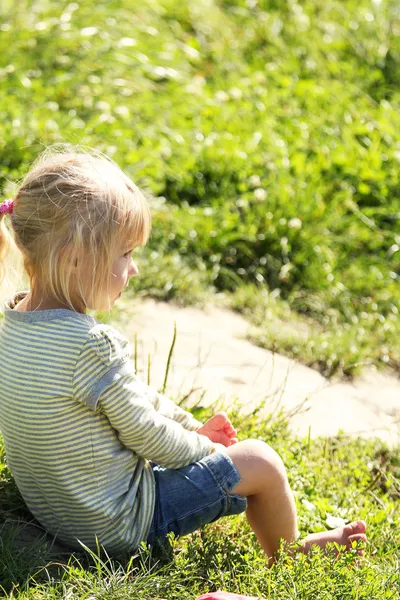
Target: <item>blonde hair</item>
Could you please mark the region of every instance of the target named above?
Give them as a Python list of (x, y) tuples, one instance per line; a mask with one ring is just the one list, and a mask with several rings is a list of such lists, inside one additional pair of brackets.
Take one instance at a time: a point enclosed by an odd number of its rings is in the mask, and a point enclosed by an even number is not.
[[(81, 298), (86, 306), (103, 290), (109, 285), (111, 265), (122, 242), (126, 241), (129, 249), (146, 243), (150, 233), (151, 223), (149, 207), (142, 193), (111, 159), (95, 151), (69, 146), (58, 146), (46, 150), (38, 159), (23, 180), (14, 199), (10, 228), (16, 245), (22, 254), (24, 267), (32, 285), (39, 281), (42, 290), (73, 309), (70, 293), (71, 284), (75, 275), (77, 262), (83, 261), (88, 268), (89, 280), (77, 282)], [(6, 273), (6, 254), (13, 242), (3, 223), (4, 215), (0, 215), (0, 284)]]

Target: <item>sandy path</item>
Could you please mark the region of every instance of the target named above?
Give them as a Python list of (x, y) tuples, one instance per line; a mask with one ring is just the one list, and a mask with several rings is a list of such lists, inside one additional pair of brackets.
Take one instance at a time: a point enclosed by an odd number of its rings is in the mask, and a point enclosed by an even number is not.
[(291, 417), (291, 426), (297, 433), (307, 434), (311, 427), (311, 436), (335, 435), (340, 429), (347, 433), (365, 436), (378, 436), (392, 444), (400, 442), (400, 379), (372, 371), (352, 383), (342, 382), (330, 383), (319, 373), (287, 358), (257, 347), (245, 339), (250, 326), (246, 320), (231, 311), (210, 306), (204, 310), (196, 308), (178, 308), (172, 305), (151, 300), (138, 301), (126, 300), (116, 324), (133, 343), (136, 334), (138, 341), (138, 371), (146, 380), (148, 355), (151, 354), (151, 384), (161, 390), (175, 321), (177, 328), (177, 336), (166, 393), (175, 398), (187, 394), (194, 388), (200, 388), (189, 396), (193, 402), (200, 399), (203, 405), (213, 403), (219, 396), (227, 408), (237, 399), (246, 411), (266, 399), (266, 411), (270, 411), (279, 405), (292, 412), (303, 403), (302, 411)]

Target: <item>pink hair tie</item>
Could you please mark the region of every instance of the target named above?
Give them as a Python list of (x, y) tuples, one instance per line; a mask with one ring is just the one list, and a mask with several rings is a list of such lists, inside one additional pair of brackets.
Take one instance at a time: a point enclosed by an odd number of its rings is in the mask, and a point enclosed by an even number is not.
[(13, 211), (13, 200), (11, 199), (7, 199), (9, 200), (5, 200), (1, 205), (0, 203), (0, 214), (11, 214)]

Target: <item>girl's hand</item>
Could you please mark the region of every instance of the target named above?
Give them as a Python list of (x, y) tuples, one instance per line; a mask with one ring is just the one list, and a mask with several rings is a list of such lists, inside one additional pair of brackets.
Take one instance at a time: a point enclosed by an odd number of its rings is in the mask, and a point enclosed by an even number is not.
[(236, 430), (233, 427), (226, 413), (224, 412), (218, 412), (212, 417), (201, 427), (197, 431), (198, 434), (208, 437), (212, 442), (220, 444), (226, 447), (228, 447), (238, 442)]

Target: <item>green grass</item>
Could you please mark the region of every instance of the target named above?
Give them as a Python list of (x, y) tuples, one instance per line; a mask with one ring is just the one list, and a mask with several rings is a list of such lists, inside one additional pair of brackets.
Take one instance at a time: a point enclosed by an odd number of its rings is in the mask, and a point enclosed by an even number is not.
[[(251, 0), (156, 0), (71, 3), (63, 0), (3, 1), (0, 7), (0, 191), (7, 198), (43, 146), (62, 141), (91, 145), (111, 155), (149, 193), (154, 213), (154, 231), (149, 247), (139, 252), (140, 279), (132, 284), (134, 291), (185, 304), (214, 298), (246, 313), (257, 326), (256, 342), (291, 355), (330, 375), (351, 376), (368, 363), (399, 369), (400, 167), (400, 12), (397, 0), (344, 0)], [(279, 600), (397, 599), (400, 595), (400, 449), (388, 450), (381, 442), (338, 438), (313, 440), (292, 438), (284, 419), (270, 421), (255, 413), (246, 419), (233, 414), (242, 438), (255, 437), (269, 441), (283, 456), (296, 497), (302, 533), (324, 529), (330, 516), (367, 519), (370, 539), (364, 561), (357, 566), (351, 553), (336, 560), (319, 553), (289, 561), (286, 555), (268, 572), (258, 546), (243, 517), (223, 520), (181, 540), (172, 540), (169, 553), (142, 548), (133, 557), (51, 554), (45, 536), (28, 543), (24, 537), (30, 518), (7, 467), (3, 452), (0, 458), (0, 583), (5, 599), (65, 600), (192, 599), (202, 592), (219, 588)]]
[[(103, 3), (88, 0), (78, 3), (40, 0), (15, 2), (6, 0), (1, 4), (0, 78), (3, 94), (0, 100), (0, 189), (7, 196), (42, 147), (61, 140), (92, 145), (112, 155), (154, 199), (154, 232), (148, 250), (142, 254), (140, 288), (155, 296), (184, 303), (202, 300), (212, 292), (225, 293), (233, 306), (250, 311), (255, 300), (243, 288), (273, 295), (275, 311), (267, 304), (277, 326), (284, 311), (294, 332), (272, 337), (268, 319), (260, 320), (260, 344), (275, 347), (321, 369), (325, 373), (354, 374), (365, 362), (399, 369), (400, 167), (400, 12), (397, 0), (306, 0), (302, 1), (246, 0), (143, 0), (140, 5), (125, 0)], [(314, 330), (311, 346), (295, 333), (300, 319)]]
[[(266, 570), (264, 557), (243, 516), (224, 519), (184, 538), (170, 540), (170, 548), (151, 551), (143, 546), (134, 555), (109, 558), (103, 553), (50, 554), (43, 537), (31, 544), (18, 542), (17, 532), (30, 517), (17, 491), (2, 454), (0, 462), (0, 580), (4, 598), (23, 600), (67, 598), (71, 600), (119, 600), (164, 598), (171, 600), (180, 598), (191, 599), (204, 592), (219, 589), (279, 600), (398, 599), (400, 592), (400, 448), (389, 450), (379, 441), (351, 440), (344, 436), (315, 440), (294, 438), (289, 432), (284, 418), (267, 419), (257, 412), (247, 417), (232, 415), (240, 430), (240, 438), (254, 437), (268, 441), (283, 457), (299, 511), (299, 524), (302, 533), (326, 529), (332, 516), (348, 521), (358, 516), (368, 522), (369, 542), (362, 563), (357, 566), (353, 551), (336, 559), (315, 550), (309, 558), (301, 556), (291, 560), (284, 551), (281, 559), (270, 571)], [(10, 522), (14, 522), (14, 529), (9, 532)]]
[(260, 346), (291, 357), (319, 371), (326, 377), (341, 377), (350, 378), (372, 365), (377, 365), (383, 368), (389, 364), (397, 370), (400, 366), (395, 349), (397, 342), (395, 338), (397, 317), (393, 314), (384, 320), (379, 314), (363, 312), (358, 319), (354, 316), (346, 322), (338, 322), (335, 317), (326, 324), (291, 310), (290, 304), (264, 289), (250, 285), (240, 287), (226, 298), (226, 305), (243, 313), (255, 327), (249, 335), (249, 339)]

